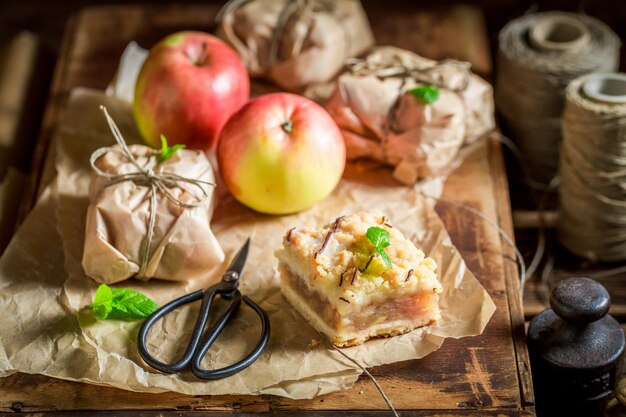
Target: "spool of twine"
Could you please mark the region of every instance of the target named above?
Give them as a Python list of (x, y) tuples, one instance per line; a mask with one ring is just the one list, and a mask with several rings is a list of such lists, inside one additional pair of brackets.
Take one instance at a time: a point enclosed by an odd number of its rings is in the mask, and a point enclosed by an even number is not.
[(558, 237), (560, 242), (573, 253), (593, 261), (613, 261), (626, 260), (626, 74), (619, 73), (607, 74), (586, 75), (571, 82), (566, 91), (566, 100), (563, 118), (563, 138), (559, 172), (560, 178), (559, 193), (561, 212), (558, 227)]
[(596, 19), (585, 15), (561, 12), (545, 12), (523, 16), (508, 23), (499, 34), (498, 68), (495, 93), (496, 105), (505, 128), (521, 150), (532, 172), (533, 180), (546, 185), (557, 173), (559, 145), (561, 138), (561, 117), (563, 109), (565, 88), (574, 78), (593, 72), (609, 72), (617, 69), (620, 43), (619, 38), (608, 26)]

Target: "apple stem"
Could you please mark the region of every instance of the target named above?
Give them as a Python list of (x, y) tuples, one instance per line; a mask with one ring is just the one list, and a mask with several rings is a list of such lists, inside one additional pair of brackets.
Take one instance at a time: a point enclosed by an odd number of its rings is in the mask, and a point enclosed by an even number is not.
[(207, 56), (208, 44), (206, 41), (202, 43), (202, 49), (196, 61), (196, 66), (203, 66), (205, 63)]
[(291, 120), (287, 120), (281, 124), (281, 128), (288, 134), (290, 134), (291, 133), (293, 129), (293, 125)]

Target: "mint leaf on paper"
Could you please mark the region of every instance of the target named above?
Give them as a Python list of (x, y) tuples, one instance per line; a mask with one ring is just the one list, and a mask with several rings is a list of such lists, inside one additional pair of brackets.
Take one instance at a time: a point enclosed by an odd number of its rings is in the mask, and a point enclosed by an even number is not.
[(408, 92), (416, 98), (427, 104), (431, 104), (435, 102), (439, 99), (440, 92), (439, 89), (431, 85), (424, 85), (413, 88)]
[(374, 247), (374, 251), (378, 253), (381, 257), (388, 268), (393, 268), (392, 263), (388, 255), (385, 251), (385, 248), (391, 245), (389, 232), (386, 230), (379, 227), (369, 227), (366, 232), (366, 236), (368, 240)]
[(160, 152), (158, 156), (158, 162), (161, 163), (165, 161), (171, 157), (174, 153), (181, 149), (185, 149), (185, 145), (177, 144), (171, 147), (168, 146), (167, 140), (165, 136), (161, 135), (160, 137), (162, 146)]
[(96, 293), (94, 302), (91, 306), (97, 318), (101, 320), (109, 319), (128, 320), (136, 320), (146, 318), (158, 308), (158, 305), (151, 299), (137, 291), (131, 289), (121, 288), (110, 288), (105, 284), (101, 284)]

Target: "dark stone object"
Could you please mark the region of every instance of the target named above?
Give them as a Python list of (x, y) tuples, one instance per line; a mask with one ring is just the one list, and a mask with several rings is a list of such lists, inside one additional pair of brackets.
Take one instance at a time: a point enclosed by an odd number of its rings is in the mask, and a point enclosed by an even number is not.
[(553, 290), (550, 300), (551, 309), (544, 310), (531, 321), (528, 332), (528, 342), (539, 417), (557, 415), (580, 416), (590, 417), (602, 415), (605, 402), (611, 394), (616, 381), (621, 372), (621, 359), (625, 345), (625, 338), (620, 324), (608, 314), (611, 299), (608, 292), (600, 283), (588, 278), (569, 278), (558, 283)]

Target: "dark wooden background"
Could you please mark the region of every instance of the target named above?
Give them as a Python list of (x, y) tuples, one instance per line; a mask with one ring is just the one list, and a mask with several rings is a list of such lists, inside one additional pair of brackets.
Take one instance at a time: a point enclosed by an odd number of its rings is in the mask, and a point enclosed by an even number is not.
[[(449, 4), (470, 4), (482, 8), (485, 13), (491, 39), (496, 40), (498, 30), (510, 20), (528, 11), (560, 10), (582, 12), (601, 19), (615, 30), (622, 39), (626, 39), (626, 2), (622, 0), (541, 0), (537, 1), (525, 0), (475, 0), (465, 1), (441, 0), (434, 2), (430, 0), (362, 0), (363, 3), (383, 3), (393, 7), (409, 7), (413, 9), (433, 6), (435, 2), (438, 6)], [(150, 1), (142, 0), (27, 0), (21, 1), (1, 0), (0, 5), (0, 43), (22, 30), (29, 30), (41, 36), (47, 48), (54, 52), (58, 52), (67, 17), (83, 7), (98, 4), (115, 4), (136, 3), (155, 4), (178, 3), (174, 1), (154, 0)], [(191, 0), (183, 3), (223, 3), (223, 0), (213, 0), (195, 1)], [(622, 69), (626, 63), (625, 54), (622, 52)]]

